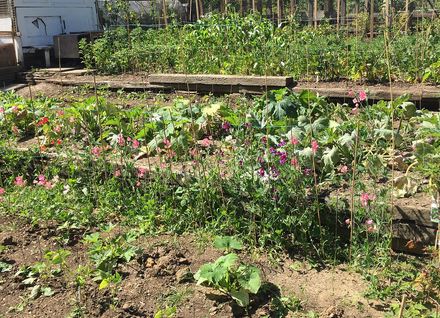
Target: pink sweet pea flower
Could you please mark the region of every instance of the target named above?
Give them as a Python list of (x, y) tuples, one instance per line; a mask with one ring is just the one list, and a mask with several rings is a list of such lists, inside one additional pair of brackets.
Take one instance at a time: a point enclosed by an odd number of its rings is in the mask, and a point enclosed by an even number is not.
[(114, 177), (120, 177), (121, 176), (121, 172), (118, 168), (114, 173)]
[(291, 166), (292, 166), (296, 169), (299, 169), (299, 163), (297, 158), (295, 157), (293, 157), (290, 162)]
[(133, 139), (132, 144), (132, 145), (134, 149), (138, 149), (140, 145), (139, 141), (135, 139)]
[(45, 186), (46, 182), (46, 179), (44, 175), (40, 174), (38, 177), (38, 180), (35, 180), (34, 183), (35, 184), (42, 186)]
[(370, 202), (374, 201), (376, 198), (376, 196), (374, 194), (362, 193), (360, 197), (361, 203), (363, 207), (367, 207), (368, 206)]
[(143, 178), (148, 170), (146, 168), (140, 167), (139, 166), (137, 174), (138, 178)]
[(0, 188), (0, 196), (4, 195), (5, 193), (5, 189), (4, 188)]
[(339, 169), (340, 173), (345, 174), (348, 172), (348, 167), (345, 165), (341, 166)]
[(118, 145), (122, 147), (125, 145), (125, 139), (123, 135), (121, 134), (119, 134), (117, 140)]
[(353, 108), (352, 107), (351, 114), (354, 115), (358, 115), (360, 111), (358, 106), (357, 106)]
[(97, 157), (100, 156), (101, 152), (101, 148), (97, 146), (96, 146), (92, 148), (91, 153)]
[(16, 186), (23, 187), (26, 185), (26, 181), (24, 180), (22, 176), (17, 176), (15, 179), (14, 183)]
[(318, 150), (319, 146), (318, 142), (316, 140), (312, 140), (311, 143), (311, 147), (314, 154), (316, 154), (317, 150)]
[(292, 145), (296, 145), (299, 144), (299, 140), (297, 138), (293, 137), (290, 139), (290, 141)]
[(213, 143), (211, 139), (209, 138), (204, 138), (204, 139), (198, 142), (202, 147), (209, 148)]
[(366, 92), (362, 90), (359, 92), (359, 101), (365, 101), (367, 98)]
[(0, 114), (3, 114), (5, 111), (3, 107), (0, 107)]

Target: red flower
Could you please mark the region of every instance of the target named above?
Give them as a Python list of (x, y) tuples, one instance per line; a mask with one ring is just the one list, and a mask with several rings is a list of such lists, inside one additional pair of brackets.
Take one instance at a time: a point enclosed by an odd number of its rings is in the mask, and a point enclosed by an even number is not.
[(49, 121), (48, 117), (44, 117), (38, 121), (37, 126), (42, 126), (48, 123)]

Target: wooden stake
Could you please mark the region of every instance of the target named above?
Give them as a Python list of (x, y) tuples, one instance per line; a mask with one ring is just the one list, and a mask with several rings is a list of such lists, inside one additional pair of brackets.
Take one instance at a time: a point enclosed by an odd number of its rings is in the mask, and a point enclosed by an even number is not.
[[(277, 19), (278, 25), (280, 25), (282, 20), (282, 15), (281, 0), (277, 0)], [(314, 0), (316, 1), (318, 0)]]
[(406, 295), (405, 293), (402, 297), (401, 304), (399, 312), (398, 318), (402, 318), (403, 316), (404, 309), (406, 300)]
[(296, 11), (296, 0), (290, 0), (290, 15), (293, 16), (294, 16), (294, 15)]
[(409, 20), (409, 0), (406, 0), (405, 3), (405, 20), (406, 18), (405, 23), (405, 34), (409, 33), (408, 32)]
[(308, 22), (309, 26), (312, 26), (313, 24), (313, 10), (314, 12), (313, 7), (314, 0), (308, 0), (307, 5), (308, 3)]
[(370, 18), (370, 26), (369, 24), (370, 39), (373, 39), (374, 35), (374, 0), (370, 0), (370, 14), (369, 12)]
[[(341, 0), (337, 0), (337, 8), (336, 17), (337, 31), (339, 31), (340, 17), (340, 10)], [(370, 0), (373, 1), (375, 0)]]
[(195, 1), (196, 11), (196, 19), (199, 20), (200, 18), (199, 6), (198, 1), (200, 0), (195, 0), (196, 2)]
[(390, 26), (390, 2), (389, 0), (385, 0), (385, 8), (384, 12), (385, 18), (385, 25), (388, 30)]
[(189, 22), (192, 22), (192, 0), (190, 0), (189, 3)]
[(167, 28), (167, 9), (166, 0), (164, 0), (162, 1), (163, 5), (163, 9), (164, 21), (164, 23)]
[(314, 27), (317, 28), (318, 24), (318, 0), (314, 0), (313, 7), (313, 15), (314, 23)]
[(203, 4), (202, 0), (199, 0), (200, 9), (199, 7), (200, 12), (200, 16), (203, 16), (204, 15)]

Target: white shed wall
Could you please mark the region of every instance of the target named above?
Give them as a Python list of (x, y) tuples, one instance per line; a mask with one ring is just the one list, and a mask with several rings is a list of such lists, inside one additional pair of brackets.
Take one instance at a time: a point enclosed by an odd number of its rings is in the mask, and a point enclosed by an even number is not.
[(41, 47), (53, 45), (53, 36), (61, 34), (70, 33), (94, 31), (98, 30), (99, 28), (95, 5), (95, 1), (91, 0), (15, 0), (17, 27), (22, 43), (22, 47)]

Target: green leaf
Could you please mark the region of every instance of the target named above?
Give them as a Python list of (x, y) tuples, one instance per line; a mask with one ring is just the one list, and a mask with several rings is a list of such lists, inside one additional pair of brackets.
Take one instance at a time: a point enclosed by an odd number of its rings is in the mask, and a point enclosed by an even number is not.
[(0, 273), (4, 272), (8, 272), (11, 271), (11, 270), (13, 266), (10, 264), (0, 261)]
[(256, 294), (261, 286), (261, 280), (260, 273), (259, 269), (253, 266), (243, 265), (241, 265), (237, 271), (238, 275), (238, 281), (241, 287), (243, 288), (251, 293)]
[(29, 298), (33, 300), (37, 299), (40, 295), (41, 290), (41, 286), (39, 285), (35, 285), (31, 290), (31, 292)]
[(208, 263), (201, 266), (194, 276), (195, 280), (196, 280), (198, 285), (200, 285), (206, 282), (209, 284), (213, 283), (214, 272), (213, 271), (213, 265), (212, 263)]
[(236, 301), (239, 306), (243, 307), (247, 307), (249, 304), (249, 293), (244, 290), (245, 289), (241, 289), (238, 291), (231, 291), (230, 294), (232, 298)]
[(334, 146), (333, 147), (332, 149), (327, 148), (324, 152), (324, 154), (322, 157), (323, 160), (326, 167), (333, 167), (338, 163), (339, 159), (339, 155), (338, 148)]
[(49, 297), (55, 294), (55, 290), (54, 292), (50, 287), (43, 287), (41, 288), (42, 294), (43, 296), (48, 297)]
[(214, 247), (219, 249), (228, 250), (242, 250), (243, 248), (243, 243), (239, 240), (235, 238), (232, 236), (217, 236), (215, 239), (214, 243)]
[(221, 103), (215, 103), (203, 108), (202, 111), (203, 115), (208, 116), (214, 116), (220, 109), (222, 105)]
[(219, 266), (224, 267), (227, 269), (229, 269), (233, 267), (237, 261), (238, 260), (238, 256), (234, 253), (230, 253), (217, 259), (215, 263), (214, 264), (215, 267)]
[(100, 284), (99, 286), (99, 290), (104, 289), (109, 285), (109, 280), (107, 279), (103, 279)]

